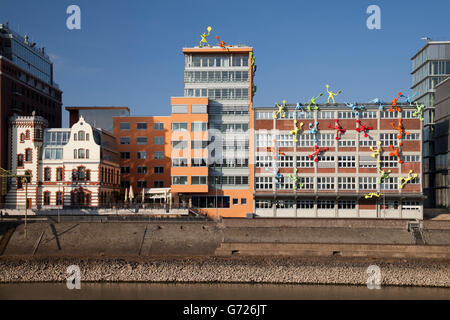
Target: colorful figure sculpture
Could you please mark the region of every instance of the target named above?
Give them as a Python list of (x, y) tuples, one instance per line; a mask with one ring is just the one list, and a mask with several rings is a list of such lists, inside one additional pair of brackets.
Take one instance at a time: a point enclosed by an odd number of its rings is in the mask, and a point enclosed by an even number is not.
[(414, 179), (418, 177), (418, 174), (413, 174), (413, 170), (410, 170), (407, 177), (399, 177), (399, 189), (403, 189), (404, 186), (408, 183)]
[(381, 154), (382, 150), (381, 145), (381, 141), (377, 141), (378, 148), (377, 146), (376, 148), (371, 146), (369, 147), (372, 152), (373, 152), (371, 156), (373, 157), (371, 158), (376, 158), (377, 160), (377, 169), (380, 169), (381, 165)]
[(316, 121), (314, 125), (314, 127), (312, 123), (309, 123), (309, 130), (305, 132), (305, 133), (314, 135), (313, 136), (314, 141), (317, 145), (318, 141), (318, 136), (317, 138), (318, 132), (318, 124), (320, 124)]
[(254, 84), (252, 84), (252, 98), (253, 98), (257, 90), (257, 86)]
[(401, 152), (401, 148), (403, 144), (404, 143), (400, 142), (398, 147), (394, 148), (392, 144), (389, 146), (392, 151), (392, 152), (389, 153), (389, 156), (393, 156), (397, 157), (398, 161), (398, 163), (402, 164), (403, 163), (403, 159), (402, 161), (400, 153)]
[(406, 136), (410, 135), (410, 132), (405, 131), (405, 129), (403, 128), (401, 119), (399, 119), (398, 122), (398, 126), (395, 126), (393, 122), (390, 123), (393, 128), (398, 131), (397, 139), (402, 139), (403, 134), (407, 135)]
[(256, 71), (257, 67), (255, 63), (255, 57), (253, 52), (250, 52), (250, 55), (252, 70), (253, 75)]
[[(337, 119), (334, 120), (335, 123), (334, 128), (336, 131), (336, 135), (335, 139), (338, 140), (340, 139), (340, 133), (341, 135), (346, 132), (346, 129), (342, 128), (339, 124)], [(328, 128), (332, 128), (332, 127), (329, 123)]]
[(391, 106), (389, 111), (392, 112), (394, 111), (394, 106), (397, 112), (401, 112), (401, 108), (397, 105), (398, 101), (402, 95), (402, 94), (400, 91), (398, 94), (398, 97), (393, 99), (391, 103)]
[(402, 94), (401, 97), (405, 98), (405, 102), (409, 103), (410, 106), (413, 106), (412, 103), (413, 98), (418, 95), (418, 92), (416, 92), (411, 96), (406, 96)]
[(314, 157), (314, 162), (318, 162), (318, 156), (323, 152), (328, 151), (328, 147), (320, 148), (316, 145), (314, 145), (314, 150), (313, 154), (308, 155), (308, 156), (310, 159)]
[(283, 175), (280, 173), (279, 173), (277, 168), (274, 168), (274, 179), (276, 183), (279, 183), (281, 179), (282, 177), (283, 179)]
[(216, 38), (219, 43), (218, 45), (224, 49), (228, 49), (225, 47), (229, 47), (224, 41), (220, 41), (219, 38), (219, 36), (216, 36)]
[(382, 111), (383, 111), (383, 101), (381, 99), (377, 98), (374, 99), (369, 102), (372, 102), (379, 105), (379, 110)]
[(413, 113), (413, 117), (419, 118), (422, 122), (424, 120), (423, 113), (424, 108), (425, 108), (424, 104), (419, 105), (417, 102), (415, 102), (416, 106), (416, 111)]
[(305, 113), (304, 108), (304, 106), (299, 102), (298, 101), (295, 107), (294, 116), (295, 118), (297, 113), (297, 110), (300, 110), (302, 115)]
[(385, 180), (388, 179), (392, 171), (390, 170), (389, 170), (386, 172), (383, 170), (380, 171), (380, 175), (377, 179), (377, 183), (380, 184)]
[(303, 188), (304, 184), (300, 182), (300, 179), (297, 174), (298, 170), (297, 168), (294, 168), (294, 174), (289, 174), (288, 176), (291, 180), (293, 183), (293, 190), (297, 190), (299, 188), (297, 187)]
[(274, 115), (273, 118), (276, 119), (278, 118), (278, 115), (280, 115), (280, 118), (285, 118), (285, 106), (286, 102), (284, 99), (283, 102), (280, 106), (277, 102), (276, 105), (278, 109)]
[(209, 26), (207, 28), (208, 33), (203, 33), (201, 36), (201, 38), (199, 46), (202, 47), (203, 47), (205, 43), (209, 46), (207, 47), (211, 47), (206, 39), (206, 36), (207, 38), (210, 34), (210, 30), (211, 32), (212, 28), (213, 27)]
[(357, 103), (346, 103), (346, 106), (352, 109), (352, 112), (357, 116), (359, 116), (361, 111), (365, 110), (365, 106), (363, 105), (358, 106)]
[(303, 122), (300, 123), (300, 127), (297, 127), (297, 119), (294, 119), (294, 129), (290, 131), (290, 134), (294, 135), (294, 143), (297, 143), (298, 139), (298, 134), (300, 130), (302, 130), (304, 124), (303, 123)]
[(378, 198), (382, 196), (383, 194), (379, 192), (374, 193), (372, 192), (370, 193), (369, 193), (364, 196), (366, 200), (367, 199), (370, 199), (374, 197), (377, 197)]
[(329, 96), (328, 97), (327, 103), (329, 103), (330, 99), (334, 100), (333, 101), (333, 105), (334, 104), (336, 103), (334, 97), (340, 94), (341, 93), (343, 92), (340, 90), (336, 93), (335, 93), (331, 91), (329, 91), (329, 86), (327, 83), (326, 88), (327, 92)]
[(323, 93), (321, 93), (316, 97), (314, 97), (310, 99), (307, 103), (307, 110), (310, 111), (311, 111), (311, 106), (314, 105), (314, 110), (317, 110), (318, 108), (318, 103), (317, 105), (316, 101), (319, 97), (323, 96)]
[(373, 128), (374, 127), (370, 126), (363, 125), (361, 121), (360, 120), (356, 120), (357, 125), (358, 123), (358, 128), (357, 126), (356, 130), (358, 133), (362, 132), (364, 133), (364, 137), (368, 137), (368, 131), (373, 130)]

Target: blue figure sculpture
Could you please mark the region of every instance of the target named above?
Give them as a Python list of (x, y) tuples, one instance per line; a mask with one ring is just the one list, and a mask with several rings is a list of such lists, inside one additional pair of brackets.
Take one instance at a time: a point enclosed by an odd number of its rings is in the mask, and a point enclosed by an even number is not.
[(346, 103), (346, 106), (352, 109), (352, 112), (356, 114), (358, 116), (360, 115), (360, 111), (363, 111), (365, 108), (365, 106), (363, 105), (358, 106), (357, 103)]
[(294, 113), (294, 118), (296, 118), (297, 112), (297, 110), (300, 110), (302, 115), (305, 113), (304, 107), (303, 104), (302, 105), (299, 101), (296, 105)]
[(314, 125), (314, 127), (312, 123), (309, 123), (309, 130), (305, 132), (305, 133), (313, 135), (315, 144), (319, 143), (318, 142), (318, 137), (317, 139), (318, 131), (318, 122), (316, 121)]
[(399, 96), (405, 98), (405, 102), (409, 103), (410, 106), (413, 106), (412, 101), (414, 97), (418, 95), (418, 92), (415, 92), (412, 96), (408, 96), (401, 94), (403, 95)]
[(383, 101), (381, 99), (377, 98), (374, 99), (369, 102), (372, 102), (376, 104), (379, 104), (379, 110), (382, 111), (383, 111)]

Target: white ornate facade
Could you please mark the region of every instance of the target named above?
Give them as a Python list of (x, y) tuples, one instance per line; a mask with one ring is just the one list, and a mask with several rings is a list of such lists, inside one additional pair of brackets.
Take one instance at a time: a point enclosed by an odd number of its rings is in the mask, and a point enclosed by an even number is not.
[(6, 206), (10, 208), (25, 207), (25, 197), (29, 207), (35, 208), (92, 207), (97, 207), (113, 203), (118, 196), (120, 184), (120, 170), (119, 166), (116, 139), (107, 132), (94, 128), (82, 118), (70, 128), (57, 128), (47, 129), (47, 122), (44, 118), (37, 116), (16, 116), (9, 119), (9, 147), (10, 153), (8, 169), (19, 174), (23, 174), (28, 171), (32, 175), (31, 182), (26, 186), (12, 178), (8, 184), (8, 192), (6, 198)]

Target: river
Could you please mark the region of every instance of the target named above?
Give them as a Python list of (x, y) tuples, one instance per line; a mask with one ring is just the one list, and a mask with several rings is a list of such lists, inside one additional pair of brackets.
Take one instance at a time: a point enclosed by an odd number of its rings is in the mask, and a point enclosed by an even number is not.
[(306, 299), (315, 300), (328, 299), (347, 300), (358, 299), (369, 300), (386, 299), (391, 300), (404, 299), (408, 300), (423, 299), (438, 299), (450, 300), (450, 288), (410, 287), (399, 287), (385, 286), (378, 290), (374, 289), (370, 290), (365, 286), (321, 285), (263, 284), (219, 284), (189, 283), (185, 284), (175, 283), (122, 283), (81, 283), (81, 289), (68, 290), (65, 283), (16, 283), (0, 284), (0, 299), (44, 299), (116, 299), (121, 300), (125, 299), (176, 300), (278, 300), (299, 300)]

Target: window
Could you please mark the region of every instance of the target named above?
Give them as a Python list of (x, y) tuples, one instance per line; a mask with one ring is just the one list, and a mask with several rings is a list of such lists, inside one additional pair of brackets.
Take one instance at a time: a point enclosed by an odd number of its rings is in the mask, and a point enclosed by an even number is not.
[(129, 188), (130, 186), (130, 182), (126, 180), (121, 180), (121, 184), (120, 182), (121, 188)]
[(247, 203), (247, 199), (245, 198), (241, 198), (241, 205), (246, 205)]
[(31, 162), (32, 160), (32, 149), (27, 149), (29, 148), (25, 149), (25, 162)]
[(147, 123), (143, 122), (138, 122), (137, 125), (137, 129), (140, 130), (147, 130)]
[(191, 149), (203, 149), (208, 147), (209, 141), (196, 140), (192, 140), (191, 143)]
[(279, 209), (287, 209), (294, 208), (294, 200), (276, 200), (276, 208)]
[(137, 159), (146, 159), (147, 157), (147, 153), (143, 151), (138, 151), (137, 154)]
[(271, 177), (265, 176), (266, 177), (256, 176), (255, 179), (255, 189), (263, 189), (270, 190), (272, 189), (272, 185), (273, 177), (269, 176)]
[(380, 204), (380, 208), (383, 210), (398, 210), (399, 205), (399, 201), (389, 200), (385, 200)]
[(302, 133), (299, 137), (297, 143), (296, 142), (297, 147), (311, 147), (315, 145), (314, 139), (314, 135), (310, 134), (306, 134)]
[(191, 161), (191, 166), (194, 167), (205, 167), (207, 164), (207, 159), (201, 158), (192, 158)]
[(162, 151), (155, 151), (154, 154), (154, 158), (155, 160), (164, 159), (164, 152)]
[(335, 136), (334, 134), (330, 134), (326, 133), (328, 134), (319, 134), (318, 141), (318, 146), (327, 147), (331, 147), (335, 145), (335, 140), (336, 142)]
[(164, 137), (159, 136), (155, 136), (154, 139), (154, 144), (157, 145), (163, 145), (164, 143)]
[(44, 191), (44, 205), (50, 205), (50, 192), (46, 191), (45, 193)]
[(160, 166), (156, 167), (154, 167), (154, 173), (157, 174), (163, 174), (164, 172), (164, 167)]
[(341, 139), (339, 140), (338, 141), (338, 146), (341, 147), (356, 147), (356, 141), (353, 139)]
[(279, 182), (276, 185), (277, 189), (285, 190), (289, 189), (293, 189), (293, 183), (291, 179), (287, 176), (283, 176), (278, 179)]
[(314, 161), (311, 157), (311, 159), (307, 156), (297, 156), (296, 161), (296, 167), (303, 168), (313, 168), (314, 166)]
[(300, 181), (303, 185), (303, 189), (314, 189), (314, 181), (313, 177), (299, 177)]
[(145, 166), (138, 166), (137, 169), (137, 173), (140, 174), (146, 174), (147, 172), (147, 167)]
[[(86, 174), (85, 179), (86, 181), (90, 181), (90, 176), (91, 170), (86, 170)], [(112, 171), (111, 174), (112, 176)]]
[(318, 200), (317, 203), (317, 208), (320, 209), (334, 209), (335, 205), (335, 201), (333, 200)]
[(338, 203), (338, 209), (355, 209), (356, 207), (356, 201), (354, 200), (339, 200)]
[[(130, 159), (130, 152), (120, 152), (120, 158), (123, 159)], [(74, 151), (76, 151), (75, 149)]]
[(237, 198), (233, 198), (233, 205), (238, 205), (239, 201), (239, 199)]
[(356, 190), (356, 188), (355, 177), (338, 177), (338, 189), (343, 190)]
[(130, 167), (128, 166), (121, 166), (120, 170), (121, 174), (129, 174), (130, 172)]
[(172, 148), (175, 149), (186, 149), (188, 145), (188, 142), (185, 140), (176, 140), (172, 141)]
[(277, 161), (279, 169), (280, 168), (288, 168), (286, 167), (292, 168), (293, 166), (293, 156), (289, 156), (287, 155), (285, 156), (279, 156)]
[(78, 133), (78, 141), (85, 141), (85, 132), (82, 130), (81, 129)]
[(411, 211), (420, 211), (421, 207), (420, 202), (418, 201), (403, 201), (402, 204), (402, 210)]
[(403, 157), (405, 162), (420, 162), (420, 156), (418, 155), (404, 155)]
[(207, 129), (207, 123), (205, 122), (193, 122), (191, 125), (191, 129), (193, 132), (200, 131), (206, 131)]
[(410, 133), (409, 135), (405, 135), (403, 139), (404, 140), (420, 140), (420, 134), (418, 133)]
[(207, 176), (192, 176), (191, 179), (191, 184), (194, 185), (206, 185), (207, 183)]
[(320, 119), (334, 119), (335, 117), (334, 111), (318, 111), (317, 114), (317, 118)]
[(375, 111), (364, 111), (360, 113), (360, 118), (363, 119), (363, 118), (366, 119), (376, 119), (377, 117), (377, 112)]
[(140, 188), (146, 188), (147, 186), (147, 181), (143, 180), (138, 180), (137, 183), (137, 187)]
[(386, 168), (394, 168), (398, 167), (398, 161), (397, 157), (393, 156), (382, 156), (380, 157), (381, 163), (381, 167)]
[(164, 130), (164, 123), (159, 123), (155, 122), (154, 125), (154, 130)]
[(86, 159), (89, 159), (89, 149), (86, 149), (85, 152)]
[(230, 197), (228, 196), (192, 196), (191, 198), (192, 202), (192, 206), (198, 208), (230, 208)]
[(376, 190), (377, 188), (377, 177), (359, 177), (359, 189), (362, 190)]
[(63, 205), (63, 192), (56, 192), (56, 205)]
[(172, 167), (186, 167), (188, 166), (187, 159), (188, 158), (173, 158), (172, 161)]
[(394, 190), (398, 189), (398, 178), (396, 177), (391, 177), (387, 179), (385, 179), (383, 180), (380, 187), (382, 191), (383, 190)]
[(338, 156), (338, 167), (341, 168), (355, 168), (356, 166), (355, 156)]
[(339, 111), (338, 114), (338, 119), (347, 119), (356, 118), (356, 114), (351, 111)]
[(187, 185), (187, 176), (172, 176), (172, 184), (177, 185)]
[(272, 167), (273, 163), (272, 162), (272, 156), (264, 155), (258, 155), (260, 156), (256, 156), (256, 167)]
[(365, 140), (360, 140), (359, 142), (359, 146), (362, 147), (371, 147), (369, 146), (375, 147), (377, 145), (377, 141), (375, 139), (369, 140), (371, 139), (363, 139)]
[(147, 143), (147, 137), (139, 136), (141, 137), (137, 137), (137, 144), (140, 145), (146, 145)]
[(273, 207), (273, 201), (271, 200), (255, 200), (255, 208), (258, 209), (268, 209)]
[(78, 181), (85, 181), (86, 177), (85, 172), (86, 174), (86, 171), (84, 167), (78, 167), (77, 173), (77, 177)]
[(130, 130), (130, 123), (128, 122), (120, 122), (120, 130)]
[(187, 123), (183, 122), (179, 123), (172, 123), (172, 131), (186, 131), (188, 130), (188, 126)]
[(45, 168), (44, 169), (44, 181), (51, 181), (51, 168), (47, 167)]
[(74, 149), (73, 151), (73, 155), (74, 159), (77, 159), (78, 157), (78, 153), (77, 149)]
[(24, 164), (24, 155), (22, 154), (18, 154), (17, 157), (17, 167), (19, 168), (23, 168)]
[(333, 156), (318, 156), (318, 167), (321, 168), (335, 168), (335, 157)]
[(398, 144), (397, 134), (393, 133), (382, 133), (380, 134), (380, 138), (383, 147), (389, 147), (389, 145), (397, 146)]
[(304, 209), (314, 209), (314, 200), (297, 200), (297, 208)]
[(293, 147), (293, 135), (287, 134), (281, 134), (276, 136), (276, 142), (278, 147)]
[(164, 186), (164, 181), (160, 181), (156, 180), (155, 182), (154, 180), (154, 188), (163, 188)]
[(394, 119), (398, 119), (399, 117), (399, 113), (396, 111), (392, 112), (388, 111), (382, 111), (381, 114), (381, 118)]
[(335, 189), (334, 182), (334, 177), (317, 177), (317, 189), (322, 190), (331, 190)]
[(80, 159), (84, 159), (85, 157), (85, 149), (80, 148), (79, 150), (78, 148), (78, 158)]
[(130, 137), (120, 137), (120, 144), (123, 145), (129, 145), (130, 143)]
[(63, 168), (57, 168), (56, 171), (56, 181), (63, 181)]

